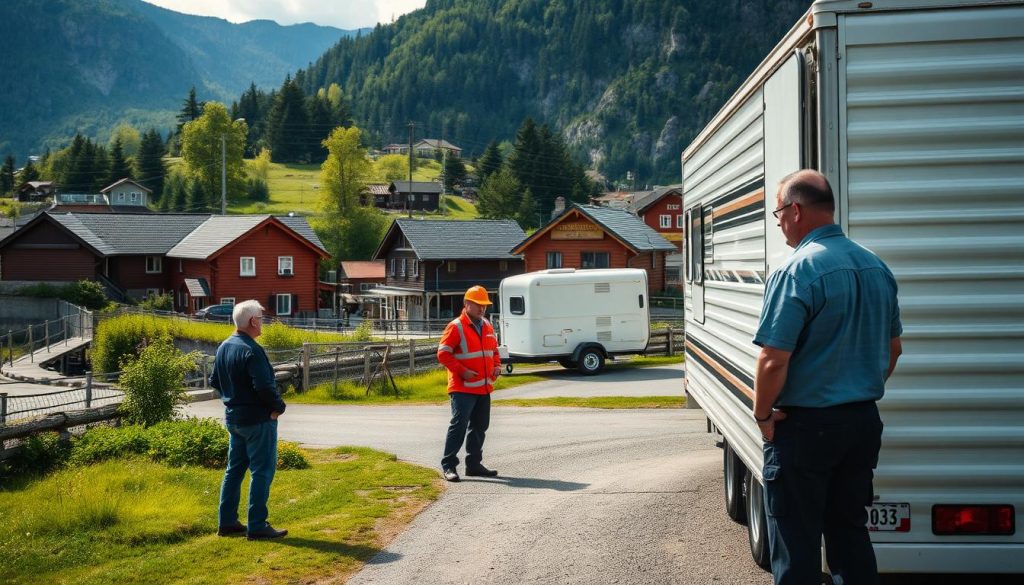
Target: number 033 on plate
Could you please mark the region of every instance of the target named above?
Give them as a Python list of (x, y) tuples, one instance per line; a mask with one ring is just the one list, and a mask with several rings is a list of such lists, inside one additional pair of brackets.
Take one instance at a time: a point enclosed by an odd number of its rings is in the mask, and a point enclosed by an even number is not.
[(910, 503), (876, 503), (867, 507), (868, 518), (867, 525), (868, 531), (884, 531), (909, 532), (911, 520)]

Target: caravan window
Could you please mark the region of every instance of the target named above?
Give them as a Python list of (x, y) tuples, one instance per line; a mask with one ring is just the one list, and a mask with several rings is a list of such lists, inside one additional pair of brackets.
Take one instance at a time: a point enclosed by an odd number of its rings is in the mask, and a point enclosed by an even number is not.
[(509, 310), (511, 314), (518, 315), (523, 315), (525, 312), (525, 300), (523, 296), (514, 296), (509, 298)]
[(713, 207), (709, 205), (703, 208), (702, 217), (703, 228), (704, 232), (703, 237), (704, 252), (703, 257), (704, 264), (710, 264), (714, 262), (713, 227)]
[(705, 233), (703, 223), (703, 216), (699, 207), (694, 207), (686, 211), (688, 229), (686, 231), (686, 253), (687, 257), (686, 272), (686, 280), (691, 283), (699, 285), (703, 282), (703, 256), (705, 248), (704, 239)]

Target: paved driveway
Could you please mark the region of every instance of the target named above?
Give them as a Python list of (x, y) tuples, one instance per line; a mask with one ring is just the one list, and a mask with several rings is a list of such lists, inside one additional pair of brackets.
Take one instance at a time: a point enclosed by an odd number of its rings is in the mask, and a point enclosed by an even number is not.
[[(683, 363), (641, 368), (606, 369), (596, 376), (585, 376), (573, 370), (564, 369), (559, 366), (543, 371), (548, 380), (498, 391), (493, 395), (493, 399), (532, 398), (586, 396), (683, 396)], [(519, 373), (531, 373), (527, 370), (514, 368), (513, 377)]]
[[(712, 445), (700, 410), (614, 410), (495, 407), (484, 461), (501, 472), (501, 478), (480, 480), (471, 477), (453, 485), (383, 552), (352, 579), (351, 583), (676, 583), (702, 584), (769, 583), (771, 579), (748, 560), (745, 528), (728, 521), (722, 510), (720, 451)], [(401, 459), (436, 469), (449, 414), (445, 406), (394, 406), (378, 407), (293, 405), (280, 420), (281, 438), (317, 445), (364, 445), (394, 453)], [(222, 417), (219, 401), (190, 404), (189, 414)]]

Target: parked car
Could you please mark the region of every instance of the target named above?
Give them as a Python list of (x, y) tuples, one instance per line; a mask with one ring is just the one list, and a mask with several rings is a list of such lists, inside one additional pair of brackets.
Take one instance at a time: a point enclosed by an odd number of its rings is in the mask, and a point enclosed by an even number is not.
[(224, 321), (230, 321), (234, 306), (230, 304), (218, 304), (205, 307), (196, 311), (193, 316), (198, 319)]

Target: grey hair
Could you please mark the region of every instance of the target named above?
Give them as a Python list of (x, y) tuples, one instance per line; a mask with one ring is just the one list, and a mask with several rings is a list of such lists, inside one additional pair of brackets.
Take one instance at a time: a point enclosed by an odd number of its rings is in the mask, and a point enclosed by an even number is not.
[(265, 311), (265, 308), (256, 300), (251, 299), (235, 304), (232, 314), (232, 319), (237, 329), (241, 329), (247, 327), (251, 318)]

